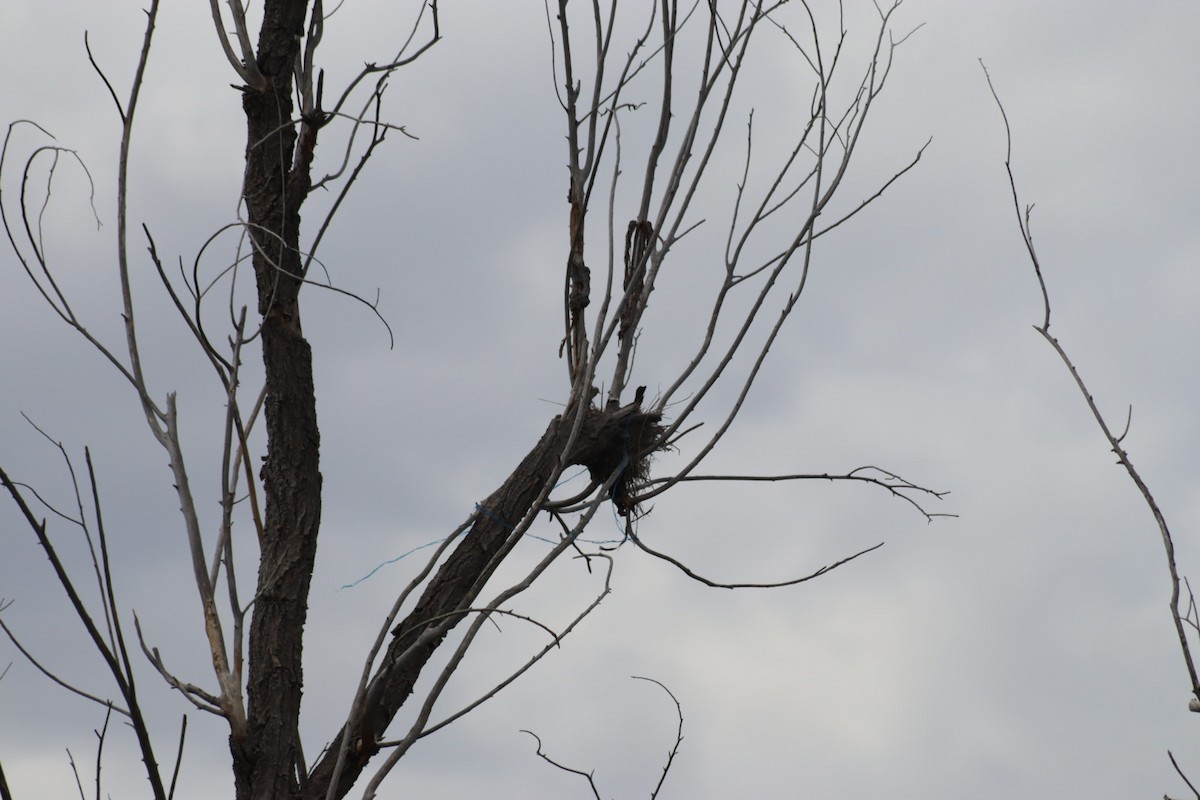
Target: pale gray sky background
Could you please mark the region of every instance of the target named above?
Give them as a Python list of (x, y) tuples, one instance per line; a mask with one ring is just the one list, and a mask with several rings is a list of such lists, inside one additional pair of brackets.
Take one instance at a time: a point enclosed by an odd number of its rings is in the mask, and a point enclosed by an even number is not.
[[(1200, 778), (1186, 679), (1167, 611), (1168, 587), (1158, 531), (1131, 482), (1116, 466), (1067, 373), (1035, 331), (1041, 297), (1019, 239), (1003, 167), (1004, 131), (977, 60), (986, 60), (1014, 125), (1014, 161), (1055, 304), (1054, 327), (1114, 424), (1134, 407), (1127, 445), (1173, 526), (1184, 571), (1200, 563), (1196, 343), (1200, 337), (1195, 131), (1200, 5), (1182, 2), (907, 0), (895, 27), (925, 26), (901, 49), (841, 201), (851, 207), (934, 137), (919, 166), (862, 216), (820, 245), (806, 297), (709, 472), (836, 472), (874, 463), (951, 494), (935, 509), (960, 515), (930, 524), (902, 503), (865, 487), (826, 484), (682, 487), (660, 499), (639, 528), (644, 539), (718, 579), (781, 580), (882, 540), (886, 547), (820, 580), (792, 588), (734, 593), (704, 588), (630, 547), (618, 551), (613, 593), (562, 648), (484, 708), (412, 749), (381, 797), (588, 797), (586, 784), (539, 761), (523, 728), (537, 732), (554, 758), (594, 773), (604, 797), (646, 797), (674, 738), (673, 705), (639, 674), (668, 684), (683, 705), (685, 741), (661, 796), (665, 798), (802, 797), (1144, 797), (1186, 793), (1167, 761), (1168, 747)], [(564, 366), (557, 358), (566, 221), (563, 127), (550, 78), (550, 50), (541, 3), (446, 3), (442, 44), (392, 82), (387, 115), (421, 140), (393, 136), (345, 208), (323, 255), (337, 285), (374, 296), (397, 334), (394, 351), (374, 317), (340, 295), (308, 290), (304, 326), (315, 347), (326, 495), (307, 641), (305, 748), (314, 757), (343, 716), (376, 622), (420, 562), (412, 555), (343, 590), (379, 564), (448, 533), (533, 444), (564, 393)], [(19, 416), (23, 410), (81, 461), (88, 445), (100, 471), (106, 520), (119, 563), (120, 598), (178, 674), (212, 685), (169, 474), (128, 386), (43, 306), (6, 249), (0, 257), (0, 464), (61, 504), (71, 499), (57, 455)], [(4, 119), (33, 118), (89, 163), (103, 229), (89, 225), (80, 173), (64, 170), (46, 230), (63, 284), (97, 334), (117, 344), (121, 325), (113, 267), (116, 113), (84, 56), (83, 34), (123, 95), (145, 20), (139, 4), (6, 0), (0, 12), (0, 106)], [(164, 4), (135, 143), (130, 219), (151, 227), (163, 255), (189, 263), (210, 232), (235, 218), (243, 138), (239, 103), (203, 3)], [(42, 679), (7, 641), (0, 648), (0, 758), (18, 798), (74, 797), (67, 748), (89, 779), (101, 712)], [(4, 618), (51, 667), (100, 693), (108, 678), (60, 596), (45, 558), (8, 503), (0, 503), (0, 597), (15, 601)], [(213, 499), (220, 397), (134, 240), (149, 379), (157, 394), (178, 390), (194, 480)], [(351, 0), (326, 29), (327, 86), (339, 86), (362, 60), (382, 60), (405, 27), (393, 4)], [(655, 301), (636, 380), (653, 390), (688, 339), (690, 284), (720, 266), (699, 247)], [(223, 722), (193, 711), (178, 798), (232, 797)], [(471, 697), (542, 639), (515, 623), (486, 639), (453, 688), (445, 710)], [(521, 606), (559, 624), (598, 586), (577, 562), (563, 562)], [(764, 137), (787, 118), (791, 72), (767, 60), (744, 86)], [(106, 743), (106, 789), (115, 798), (143, 797), (146, 786), (123, 729)], [(141, 685), (169, 762), (184, 705), (145, 668)], [(734, 188), (732, 176), (707, 197), (715, 237)], [(849, 0), (851, 36), (870, 36), (872, 5)], [(718, 176), (740, 169), (740, 121)], [(58, 523), (61, 546), (81, 555), (77, 533)], [(19, 190), (10, 173), (2, 186), (7, 204)], [(620, 535), (606, 517), (591, 536)]]

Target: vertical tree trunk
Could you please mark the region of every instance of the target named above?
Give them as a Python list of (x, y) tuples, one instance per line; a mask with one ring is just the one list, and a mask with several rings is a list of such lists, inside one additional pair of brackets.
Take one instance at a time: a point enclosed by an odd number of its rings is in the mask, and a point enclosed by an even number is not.
[(301, 331), (299, 293), (302, 284), (299, 242), (300, 208), (310, 188), (309, 170), (315, 139), (315, 125), (303, 124), (299, 137), (292, 119), (292, 72), (303, 37), (308, 0), (266, 0), (258, 48), (258, 68), (267, 81), (262, 89), (246, 88), (242, 99), (247, 121), (246, 171), (244, 193), (249, 220), (262, 326), (266, 395), (264, 414), (268, 444), (262, 472), (265, 512), (262, 551), (249, 635), (247, 730), (245, 741), (231, 741), (238, 800), (280, 800), (297, 796), (298, 724), (302, 691), (302, 644), (311, 576), (315, 559), (321, 507), (321, 479), (311, 349)]

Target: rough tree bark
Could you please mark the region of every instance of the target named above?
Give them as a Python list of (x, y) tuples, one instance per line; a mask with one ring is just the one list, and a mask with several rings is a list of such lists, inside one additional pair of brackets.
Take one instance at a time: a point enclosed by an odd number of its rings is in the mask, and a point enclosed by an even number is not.
[(298, 796), (299, 720), (303, 683), (302, 656), (309, 587), (315, 561), (321, 509), (320, 439), (317, 421), (311, 347), (302, 333), (299, 294), (303, 284), (299, 237), (301, 207), (311, 188), (310, 172), (320, 119), (303, 120), (299, 137), (292, 121), (292, 70), (300, 51), (308, 5), (307, 0), (266, 0), (258, 46), (258, 69), (264, 80), (262, 87), (243, 86), (243, 105), (247, 122), (246, 164), (244, 194), (252, 239), (265, 372), (264, 415), (268, 446), (261, 474), (265, 500), (265, 521), (249, 642), (246, 740), (230, 739), (237, 797), (262, 799)]

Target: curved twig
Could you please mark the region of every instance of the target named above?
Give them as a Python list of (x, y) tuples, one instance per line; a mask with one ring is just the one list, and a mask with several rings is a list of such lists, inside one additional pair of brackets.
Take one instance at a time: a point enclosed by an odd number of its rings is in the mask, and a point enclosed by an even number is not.
[(676, 739), (667, 757), (660, 778), (650, 796), (650, 800), (657, 798), (660, 791), (683, 741), (683, 718), (682, 707), (679, 700), (665, 684), (653, 678), (633, 675), (632, 679), (645, 681), (655, 684), (665, 691), (675, 705), (678, 724), (677, 723)]
[(72, 693), (102, 706), (111, 708), (125, 717), (132, 716), (129, 711), (112, 703), (109, 699), (103, 698), (81, 689), (67, 682), (42, 664), (37, 659), (21, 642), (0, 616), (0, 628), (26, 660), (40, 672), (53, 682)]
[(670, 563), (692, 579), (712, 588), (736, 589), (747, 588), (779, 588), (799, 584), (821, 576), (857, 558), (882, 547), (885, 543), (881, 542), (820, 568), (812, 573), (798, 578), (772, 583), (754, 583), (750, 582), (734, 583), (717, 582), (698, 574), (681, 562), (673, 557), (650, 548), (630, 528), (628, 532), (630, 541), (642, 550), (650, 555)]
[(563, 771), (583, 777), (587, 782), (596, 800), (602, 800), (601, 796), (594, 780), (594, 772), (588, 772), (567, 766), (556, 761), (544, 753), (542, 740), (533, 732), (522, 728), (519, 732), (527, 734), (534, 738), (537, 744), (536, 755), (551, 765)]

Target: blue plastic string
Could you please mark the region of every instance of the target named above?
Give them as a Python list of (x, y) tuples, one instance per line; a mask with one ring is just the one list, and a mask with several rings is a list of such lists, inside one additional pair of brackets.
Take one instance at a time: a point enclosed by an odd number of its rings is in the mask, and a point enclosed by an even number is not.
[(438, 539), (416, 547), (391, 559), (382, 562), (361, 578), (351, 583), (342, 585), (338, 591), (355, 587), (370, 578), (385, 566), (395, 563), (418, 551), (437, 545), (445, 541), (446, 537)]

